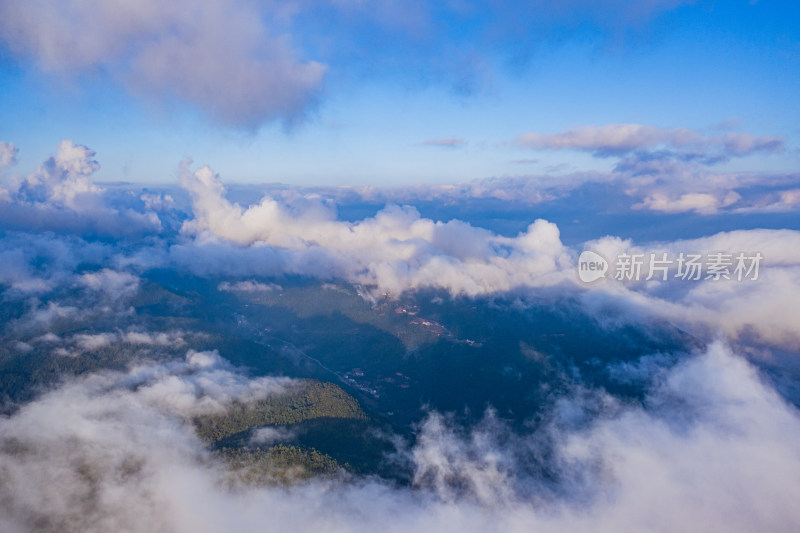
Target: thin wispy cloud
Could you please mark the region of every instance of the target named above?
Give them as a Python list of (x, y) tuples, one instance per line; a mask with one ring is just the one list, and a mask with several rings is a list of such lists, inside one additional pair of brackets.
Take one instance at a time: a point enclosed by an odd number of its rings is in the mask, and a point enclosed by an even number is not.
[(553, 134), (531, 132), (520, 135), (515, 141), (518, 145), (534, 149), (563, 150), (577, 150), (586, 151), (600, 157), (625, 155), (632, 152), (650, 150), (658, 148), (675, 150), (686, 159), (708, 157), (704, 152), (719, 153), (719, 157), (743, 156), (761, 152), (777, 152), (783, 149), (785, 140), (781, 137), (759, 136), (746, 132), (730, 133), (720, 136), (707, 136), (687, 128), (679, 128), (669, 129), (638, 124), (609, 124), (601, 126), (584, 126)]
[(443, 137), (445, 138), (430, 139), (419, 143), (425, 146), (433, 146), (447, 148), (459, 148), (464, 146), (468, 143), (463, 139), (452, 137)]
[(18, 152), (17, 148), (15, 147), (14, 143), (0, 142), (0, 173), (7, 168), (13, 166), (16, 162), (16, 156)]

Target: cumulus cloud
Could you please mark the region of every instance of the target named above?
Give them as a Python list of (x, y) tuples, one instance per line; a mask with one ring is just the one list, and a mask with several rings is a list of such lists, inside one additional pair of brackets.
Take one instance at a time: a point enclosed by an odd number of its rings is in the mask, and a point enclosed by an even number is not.
[(15, 192), (18, 199), (22, 201), (48, 203), (74, 210), (82, 210), (96, 204), (102, 189), (94, 184), (88, 176), (99, 169), (99, 164), (94, 160), (95, 152), (87, 147), (75, 144), (70, 140), (63, 140), (58, 145), (58, 152), (46, 160), (36, 171), (25, 178), (18, 184)]
[(88, 72), (106, 71), (113, 79), (131, 92), (156, 100), (177, 98), (189, 102), (224, 124), (253, 127), (274, 118), (290, 120), (302, 115), (320, 88), (325, 68), (321, 63), (299, 60), (287, 37), (270, 28), (270, 20), (277, 22), (290, 12), (272, 4), (268, 10), (245, 0), (216, 0), (199, 4), (188, 1), (164, 3), (153, 0), (135, 3), (99, 1), (53, 0), (35, 3), (13, 0), (0, 5), (0, 36), (11, 50), (19, 56), (33, 59), (45, 72), (76, 77)]
[[(210, 252), (215, 247), (233, 244), (249, 248), (238, 256), (253, 264), (261, 256), (262, 270), (250, 273), (271, 274), (270, 266), (282, 265), (283, 272), (330, 277), (341, 277), (354, 282), (376, 285), (381, 289), (394, 292), (427, 287), (445, 288), (455, 293), (472, 295), (509, 290), (515, 287), (552, 285), (562, 281), (561, 267), (570, 264), (570, 258), (560, 240), (558, 227), (544, 220), (537, 220), (515, 238), (504, 237), (458, 220), (443, 222), (423, 218), (414, 207), (387, 206), (375, 216), (354, 223), (336, 220), (335, 208), (314, 196), (297, 199), (297, 204), (283, 204), (269, 196), (246, 208), (226, 200), (222, 183), (209, 167), (202, 167), (192, 173), (186, 163), (181, 167), (182, 183), (192, 196), (194, 218), (183, 224), (182, 233), (195, 236), (195, 242)], [(172, 249), (188, 262), (197, 247)], [(212, 267), (207, 261), (202, 267)]]
[(6, 187), (0, 187), (0, 225), (6, 229), (39, 230), (83, 233), (92, 232), (97, 234), (121, 236), (135, 235), (160, 229), (161, 224), (157, 215), (151, 211), (142, 212), (128, 207), (115, 208), (106, 204), (105, 190), (94, 183), (90, 175), (100, 168), (92, 149), (69, 140), (59, 142), (56, 154), (47, 158), (34, 172), (26, 176), (15, 176)]

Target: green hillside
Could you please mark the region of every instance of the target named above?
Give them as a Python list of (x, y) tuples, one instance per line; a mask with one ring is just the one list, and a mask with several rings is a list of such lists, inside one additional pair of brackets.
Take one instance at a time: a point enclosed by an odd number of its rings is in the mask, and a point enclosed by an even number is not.
[(258, 426), (273, 425), (292, 425), (308, 420), (323, 418), (352, 419), (367, 420), (366, 415), (356, 400), (335, 384), (313, 380), (302, 380), (299, 385), (293, 387), (285, 394), (273, 395), (263, 399), (246, 403), (236, 402), (224, 413), (200, 416), (192, 419), (199, 436), (208, 442), (213, 444), (225, 438)]

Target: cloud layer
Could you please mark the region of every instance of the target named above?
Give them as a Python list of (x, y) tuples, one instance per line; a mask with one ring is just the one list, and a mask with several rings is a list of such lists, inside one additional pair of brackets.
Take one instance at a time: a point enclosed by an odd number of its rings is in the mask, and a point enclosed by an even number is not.
[[(800, 518), (796, 506), (800, 459), (795, 444), (800, 436), (799, 414), (760, 382), (753, 369), (720, 344), (654, 380), (646, 408), (609, 403), (605, 414), (576, 429), (560, 413), (581, 411), (580, 403), (565, 396), (561, 410), (555, 412), (547, 444), (533, 434), (512, 436), (490, 415), (481, 427), (465, 434), (435, 414), (422, 425), (417, 445), (407, 453), (417, 473), (414, 488), (397, 488), (375, 480), (314, 481), (292, 488), (231, 487), (224, 482), (224, 466), (206, 451), (184, 416), (210, 409), (218, 402), (257, 390), (264, 394), (263, 382), (254, 387), (220, 366), (213, 354), (190, 353), (182, 364), (136, 367), (129, 372), (97, 375), (68, 384), (23, 407), (17, 414), (0, 420), (0, 510), (3, 531), (108, 531), (280, 531), (286, 529), (337, 531), (488, 531), (618, 531), (622, 530), (699, 531), (720, 528), (730, 531), (790, 531)], [(557, 486), (535, 477), (518, 476), (514, 463), (552, 445)]]
[[(189, 202), (158, 193), (113, 195), (90, 179), (98, 165), (90, 148), (67, 141), (31, 175), (11, 175), (3, 189), (0, 244), (0, 286), (15, 358), (44, 353), (68, 362), (101, 351), (133, 352), (128, 370), (99, 372), (66, 382), (0, 419), (0, 529), (7, 531), (187, 531), (315, 529), (337, 531), (489, 531), (676, 531), (791, 531), (797, 522), (800, 416), (741, 355), (765, 368), (796, 369), (800, 327), (795, 309), (800, 293), (800, 231), (752, 229), (714, 233), (698, 239), (642, 243), (607, 235), (584, 244), (612, 261), (620, 254), (758, 252), (765, 257), (757, 280), (611, 280), (585, 287), (578, 280), (575, 262), (579, 249), (563, 245), (557, 224), (536, 218), (525, 230), (509, 237), (456, 219), (445, 222), (423, 217), (415, 207), (389, 205), (370, 217), (342, 220), (334, 202), (318, 194), (289, 189), (246, 206), (230, 200), (220, 178), (208, 167), (181, 166), (181, 180)], [(200, 413), (216, 412), (232, 401), (280, 393), (293, 385), (290, 379), (248, 377), (222, 361), (215, 351), (188, 350), (191, 332), (178, 329), (152, 331), (136, 320), (136, 298), (150, 298), (147, 276), (151, 271), (201, 275), (222, 293), (281, 294), (281, 277), (294, 274), (359, 283), (363, 297), (431, 288), (459, 296), (505, 300), (521, 307), (550, 298), (570, 300), (603, 327), (668, 321), (712, 343), (707, 350), (673, 364), (676, 354), (659, 354), (607, 370), (620, 383), (640, 382), (645, 391), (640, 401), (623, 400), (579, 383), (565, 386), (551, 411), (540, 413), (537, 431), (509, 427), (489, 410), (481, 423), (465, 429), (445, 413), (432, 413), (419, 425), (414, 445), (399, 448), (394, 456), (414, 471), (412, 487), (397, 487), (376, 479), (318, 480), (290, 488), (230, 487), (223, 463), (207, 450), (186, 420)], [(519, 184), (497, 180), (447, 192), (457, 198), (495, 197)], [(264, 443), (294, 438), (293, 433), (272, 428), (255, 434)], [(3, 143), (8, 162), (14, 161), (15, 147)], [(628, 182), (641, 195), (648, 184)], [(700, 197), (686, 200), (697, 208), (705, 201)], [(98, 233), (98, 223), (118, 220)]]
[[(575, 259), (580, 250), (563, 245), (558, 225), (539, 218), (514, 236), (505, 236), (457, 219), (441, 221), (423, 217), (415, 207), (389, 204), (372, 216), (352, 221), (340, 220), (335, 202), (319, 194), (288, 189), (246, 206), (230, 201), (220, 178), (208, 166), (192, 170), (188, 161), (180, 166), (181, 183), (189, 197), (189, 203), (179, 207), (169, 194), (111, 194), (90, 180), (98, 165), (91, 149), (63, 140), (55, 153), (30, 175), (12, 175), (0, 198), (0, 220), (6, 229), (24, 233), (6, 235), (0, 253), (7, 266), (0, 274), (0, 283), (16, 294), (43, 295), (67, 283), (104, 293), (107, 307), (122, 310), (126, 295), (136, 290), (139, 276), (151, 268), (173, 268), (205, 276), (225, 276), (219, 290), (245, 291), (279, 290), (279, 286), (250, 281), (255, 277), (279, 277), (287, 274), (344, 280), (364, 286), (364, 295), (378, 296), (422, 289), (443, 289), (455, 295), (529, 294), (545, 287), (582, 298), (590, 308), (602, 309), (605, 304), (668, 319), (708, 339), (719, 333), (734, 341), (744, 339), (795, 350), (800, 346), (799, 326), (793, 312), (800, 272), (797, 230), (743, 230), (713, 234), (703, 239), (637, 243), (611, 236), (583, 244), (611, 260), (622, 253), (668, 252), (674, 257), (681, 253), (761, 253), (764, 258), (761, 278), (754, 282), (655, 280), (645, 282), (610, 282), (586, 288), (577, 283)], [(751, 187), (760, 183), (757, 177), (720, 176), (707, 184), (708, 192), (684, 193), (673, 200), (660, 181), (635, 177), (623, 182), (628, 194), (644, 198), (631, 207), (673, 213), (691, 210), (709, 214), (742, 202), (731, 184)], [(540, 181), (490, 180), (465, 186), (404, 191), (406, 202), (417, 196), (427, 200), (478, 198), (513, 199), (538, 195), (539, 204), (557, 200), (565, 191), (609, 178), (590, 174), (553, 184)], [(106, 268), (74, 276), (73, 270), (84, 260)], [(127, 248), (94, 241), (98, 236), (126, 237)], [(776, 184), (791, 191), (793, 177), (785, 177)], [(33, 233), (53, 230), (65, 238)], [(109, 295), (122, 296), (117, 303)]]

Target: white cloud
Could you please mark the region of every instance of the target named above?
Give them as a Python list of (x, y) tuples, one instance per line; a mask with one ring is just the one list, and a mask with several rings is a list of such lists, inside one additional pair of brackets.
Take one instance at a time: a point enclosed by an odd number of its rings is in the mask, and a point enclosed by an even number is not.
[(138, 277), (127, 272), (121, 272), (105, 268), (99, 271), (82, 274), (78, 279), (79, 284), (92, 290), (100, 292), (113, 299), (119, 299), (129, 297), (134, 294), (138, 289), (140, 281)]
[(616, 182), (624, 194), (638, 201), (632, 205), (632, 209), (645, 209), (667, 213), (692, 212), (703, 214), (715, 214), (721, 212), (779, 212), (793, 210), (792, 193), (800, 182), (800, 174), (778, 174), (743, 172), (739, 173), (710, 171), (704, 163), (721, 161), (718, 154), (711, 154), (713, 161), (704, 160), (705, 154), (685, 158), (670, 152), (639, 153), (623, 158), (616, 166), (613, 173)]
[(151, 333), (131, 330), (120, 335), (121, 341), (131, 344), (140, 345), (160, 346), (165, 347), (180, 347), (186, 344), (181, 331), (177, 330), (166, 332)]
[(94, 159), (95, 152), (86, 146), (78, 145), (70, 140), (63, 140), (58, 145), (57, 153), (47, 159), (32, 173), (26, 176), (16, 176), (7, 187), (0, 187), (0, 223), (7, 229), (89, 233), (122, 236), (157, 231), (162, 227), (157, 215), (151, 211), (142, 212), (126, 207), (118, 209), (107, 206), (104, 189), (94, 184), (90, 177), (100, 166)]
[[(569, 438), (563, 452), (566, 460), (594, 468), (595, 481), (609, 489), (577, 522), (588, 531), (592, 523), (601, 524), (600, 529), (619, 530), (647, 529), (664, 530), (708, 531), (720, 527), (744, 531), (763, 528), (778, 531), (790, 531), (799, 517), (790, 503), (795, 490), (790, 480), (800, 473), (800, 456), (789, 443), (800, 430), (798, 412), (761, 383), (754, 369), (719, 344), (714, 344), (707, 354), (682, 363), (672, 371), (650, 398), (650, 404), (665, 406), (661, 416), (654, 416), (639, 409), (625, 409), (619, 414)], [(634, 524), (649, 524), (639, 528)]]
[(266, 284), (251, 280), (232, 283), (230, 282), (223, 282), (218, 285), (218, 290), (225, 292), (237, 292), (252, 293), (281, 291), (281, 287), (279, 285), (272, 283)]
[(796, 211), (800, 206), (800, 189), (792, 187), (793, 183), (783, 185), (787, 188), (760, 195), (756, 198), (733, 211), (737, 213), (779, 213)]
[(103, 189), (94, 184), (88, 176), (100, 168), (99, 164), (94, 160), (95, 152), (86, 146), (76, 145), (70, 140), (63, 140), (58, 145), (57, 153), (46, 160), (36, 171), (25, 178), (19, 183), (15, 192), (20, 199), (36, 202), (44, 202), (78, 211), (97, 204)]
[(464, 146), (467, 142), (463, 139), (451, 137), (444, 137), (446, 138), (441, 138), (425, 140), (420, 144), (431, 146), (436, 146), (448, 148), (456, 148)]
[(745, 155), (750, 153), (762, 151), (773, 152), (781, 150), (784, 144), (784, 139), (780, 137), (760, 137), (748, 132), (737, 132), (735, 133), (729, 133), (724, 136), (722, 140), (725, 150), (729, 153), (737, 155)]
[(292, 441), (296, 438), (297, 432), (288, 428), (280, 427), (263, 427), (254, 431), (250, 441), (252, 444), (261, 445), (271, 445), (277, 443), (284, 443)]
[(546, 134), (533, 132), (520, 135), (517, 139), (518, 144), (535, 149), (572, 149), (598, 151), (608, 153), (623, 153), (644, 148), (650, 148), (659, 144), (666, 144), (684, 146), (698, 140), (698, 136), (689, 130), (685, 129), (668, 130), (656, 127), (637, 124), (609, 124), (602, 126), (585, 126), (554, 134)]
[(690, 150), (710, 150), (720, 152), (718, 156), (742, 156), (757, 152), (775, 152), (783, 149), (784, 139), (780, 137), (759, 137), (747, 132), (729, 133), (721, 137), (706, 136), (686, 128), (677, 128), (671, 129), (639, 124), (608, 124), (601, 126), (581, 126), (563, 132), (551, 134), (532, 132), (520, 135), (516, 141), (519, 145), (530, 148), (559, 150), (566, 149), (590, 151), (598, 155), (620, 155), (641, 150), (649, 150), (659, 147), (688, 151), (690, 156), (694, 156)]
[(159, 194), (145, 193), (140, 196), (140, 198), (145, 204), (145, 208), (150, 211), (161, 212), (169, 211), (175, 207), (175, 202), (172, 196), (168, 194)]
[(258, 400), (270, 395), (281, 394), (297, 383), (289, 378), (270, 377), (250, 378), (235, 369), (215, 351), (197, 351), (189, 349), (184, 360), (172, 361), (160, 365), (142, 364), (131, 368), (127, 374), (101, 374), (92, 376), (87, 386), (91, 387), (134, 388), (140, 400), (147, 404), (172, 414), (185, 418), (205, 413), (219, 412), (232, 402)]
[(790, 190), (782, 191), (780, 194), (780, 200), (782, 204), (789, 206), (796, 206), (800, 204), (800, 189), (792, 189)]
[(632, 206), (633, 209), (639, 209), (643, 208), (668, 213), (680, 213), (693, 211), (702, 214), (709, 214), (718, 212), (722, 208), (727, 207), (735, 203), (742, 198), (737, 192), (730, 191), (722, 198), (710, 193), (685, 193), (674, 199), (670, 198), (664, 194), (660, 193), (656, 193), (646, 197), (642, 202)]
[[(74, 335), (69, 339), (80, 351), (92, 351), (100, 348), (104, 348), (119, 343), (125, 343), (133, 345), (149, 346), (171, 348), (180, 348), (186, 344), (181, 331), (176, 330), (165, 332), (153, 332), (139, 331), (131, 329), (127, 331), (118, 330), (109, 332), (95, 333), (83, 333)], [(214, 355), (203, 352), (191, 352), (187, 359), (189, 365), (198, 367), (215, 365), (221, 362), (218, 355)], [(57, 343), (62, 340), (50, 332), (38, 338), (41, 342)]]
[(57, 335), (51, 332), (45, 334), (35, 339), (35, 340), (39, 342), (52, 343), (57, 343), (61, 342), (61, 338)]
[(14, 165), (16, 162), (16, 158), (18, 151), (14, 143), (11, 143), (0, 141), (0, 176), (2, 176), (2, 172), (7, 168)]
[(707, 339), (723, 335), (731, 339), (745, 339), (795, 351), (800, 349), (800, 316), (794, 311), (800, 294), (800, 232), (789, 230), (742, 230), (720, 233), (704, 238), (663, 243), (637, 244), (609, 237), (587, 243), (587, 248), (597, 251), (611, 262), (609, 279), (614, 276), (616, 259), (622, 253), (645, 253), (642, 272), (647, 274), (651, 252), (659, 259), (665, 251), (673, 262), (681, 252), (707, 255), (715, 252), (757, 254), (763, 255), (757, 280), (747, 279), (742, 281), (705, 279), (707, 273), (703, 272), (701, 281), (674, 279), (677, 267), (673, 264), (668, 281), (661, 281), (657, 275), (653, 280), (636, 283), (610, 281), (595, 286), (583, 296), (590, 308), (598, 305), (596, 312), (606, 304), (632, 306), (633, 314), (642, 314), (646, 317), (663, 317)]
[(73, 340), (81, 350), (87, 351), (91, 351), (107, 347), (116, 342), (118, 337), (114, 334), (106, 333), (102, 333), (98, 334), (79, 334), (74, 336)]
[(225, 124), (253, 127), (273, 118), (293, 119), (304, 112), (320, 88), (325, 66), (317, 62), (300, 60), (280, 27), (281, 12), (273, 2), (264, 7), (246, 0), (216, 0), (200, 3), (184, 0), (167, 3), (151, 0), (134, 2), (93, 0), (48, 0), (37, 2), (11, 0), (0, 4), (0, 38), (19, 56), (33, 59), (44, 72), (76, 78), (86, 73), (105, 72), (129, 91), (157, 101), (177, 98), (189, 102)]
[[(178, 261), (196, 264), (195, 253), (212, 253), (212, 249), (222, 247), (218, 253), (236, 253), (243, 260), (221, 272), (234, 273), (245, 264), (257, 264), (256, 256), (263, 255), (262, 270), (249, 270), (245, 267), (242, 273), (256, 274), (273, 272), (277, 262), (280, 271), (324, 277), (343, 277), (354, 282), (376, 285), (382, 290), (396, 292), (425, 287), (444, 288), (458, 294), (474, 295), (498, 291), (507, 291), (520, 286), (539, 286), (556, 284), (564, 280), (559, 268), (570, 264), (570, 258), (560, 240), (558, 228), (545, 220), (537, 220), (515, 238), (503, 237), (460, 221), (439, 222), (423, 218), (414, 207), (387, 206), (374, 217), (351, 223), (337, 220), (335, 210), (331, 205), (314, 196), (295, 199), (296, 204), (283, 204), (268, 196), (248, 208), (229, 202), (224, 196), (225, 191), (218, 177), (206, 166), (191, 173), (185, 163), (182, 167), (182, 183), (192, 196), (194, 218), (183, 225), (182, 233), (195, 236), (195, 247), (173, 247), (173, 253), (179, 254)], [(248, 247), (237, 253), (230, 243)], [(213, 268), (212, 264), (205, 260), (201, 268)]]

